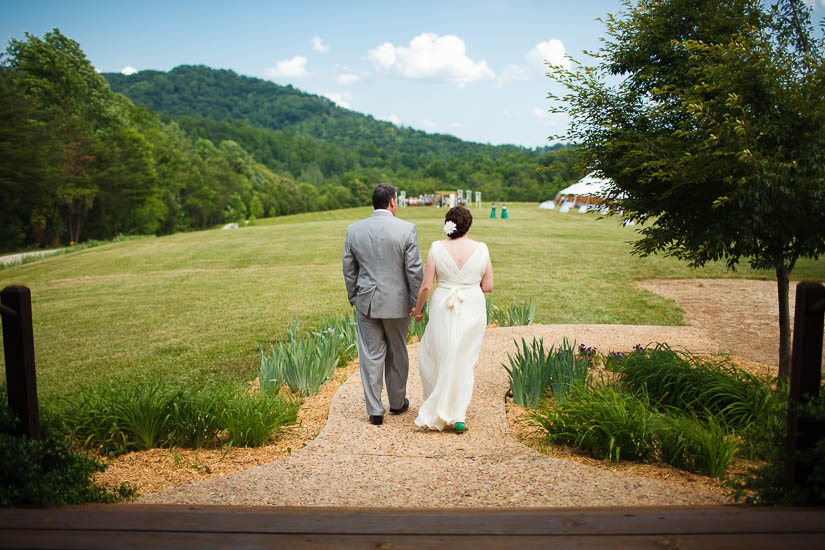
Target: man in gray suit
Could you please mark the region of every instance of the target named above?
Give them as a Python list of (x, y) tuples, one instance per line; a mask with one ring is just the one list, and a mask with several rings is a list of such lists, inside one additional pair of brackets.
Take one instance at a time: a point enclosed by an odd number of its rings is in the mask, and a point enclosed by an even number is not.
[(349, 300), (356, 308), (360, 370), (365, 394), (366, 408), (372, 424), (381, 426), (385, 410), (381, 400), (382, 388), (382, 374), (385, 379), (391, 415), (403, 413), (409, 406), (406, 391), (409, 361), (406, 346), (406, 339), (410, 318), (423, 277), (422, 264), (418, 246), (416, 225), (396, 218), (397, 202), (396, 188), (386, 184), (379, 184), (373, 192), (372, 200), (375, 210), (371, 216), (349, 226), (343, 250), (343, 271)]

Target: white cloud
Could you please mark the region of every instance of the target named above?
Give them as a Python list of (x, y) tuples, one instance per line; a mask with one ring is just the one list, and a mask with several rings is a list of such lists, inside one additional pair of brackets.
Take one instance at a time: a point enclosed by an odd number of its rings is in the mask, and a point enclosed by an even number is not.
[(122, 69), (121, 70), (121, 74), (126, 75), (130, 75), (134, 74), (138, 72), (136, 69), (130, 66), (127, 66)]
[(311, 39), (312, 49), (321, 53), (325, 53), (329, 50), (328, 46), (324, 45), (322, 40), (319, 36), (315, 36)]
[(352, 73), (342, 73), (338, 74), (336, 80), (339, 85), (352, 85), (358, 83), (360, 80), (360, 76), (356, 74)]
[(528, 71), (520, 65), (511, 64), (506, 67), (504, 72), (497, 78), (497, 87), (501, 88), (505, 85), (515, 81), (523, 81), (529, 79)]
[(352, 108), (350, 102), (351, 102), (352, 98), (351, 94), (345, 92), (341, 93), (337, 92), (329, 92), (322, 95), (331, 100), (339, 106), (348, 109)]
[[(817, 0), (809, 0), (805, 0), (805, 4), (812, 8), (815, 8), (815, 4), (817, 3)], [(825, 0), (818, 0), (818, 2), (820, 6), (825, 7)]]
[(562, 133), (566, 132), (571, 121), (570, 116), (566, 113), (554, 113), (538, 107), (533, 107), (532, 110), (533, 115), (540, 120), (543, 126), (548, 128), (552, 133)]
[(274, 67), (266, 69), (265, 74), (271, 78), (276, 78), (280, 77), (287, 78), (300, 78), (308, 75), (306, 68), (307, 62), (307, 58), (299, 55), (290, 59), (278, 61)]
[(380, 117), (379, 120), (384, 120), (392, 123), (396, 125), (396, 126), (400, 126), (401, 122), (400, 118), (395, 113), (391, 113), (383, 117)]
[(384, 71), (399, 74), (408, 79), (424, 79), (451, 82), (463, 86), (473, 81), (496, 78), (494, 71), (488, 67), (485, 60), (476, 62), (466, 56), (466, 47), (464, 41), (455, 35), (440, 36), (433, 33), (422, 33), (411, 40), (408, 47), (394, 45), (387, 42), (369, 51), (368, 57), (378, 71)]
[(421, 121), (421, 126), (426, 129), (430, 130), (434, 130), (438, 127), (437, 123), (433, 121), (428, 119), (425, 119)]
[(551, 113), (546, 110), (537, 107), (533, 107), (532, 111), (535, 117), (542, 119), (548, 119), (551, 117)]
[(527, 54), (527, 58), (535, 67), (536, 65), (544, 72), (547, 68), (544, 62), (546, 60), (556, 65), (560, 65), (566, 68), (570, 68), (570, 61), (565, 57), (567, 53), (562, 41), (556, 39), (552, 39), (547, 41), (539, 43)]

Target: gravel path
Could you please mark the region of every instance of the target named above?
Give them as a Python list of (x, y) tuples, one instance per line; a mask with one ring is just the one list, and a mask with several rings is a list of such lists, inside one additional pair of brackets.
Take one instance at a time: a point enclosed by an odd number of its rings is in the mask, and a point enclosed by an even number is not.
[(720, 349), (703, 330), (692, 327), (670, 327), (591, 325), (534, 326), (488, 329), (476, 373), (476, 385), (467, 420), (469, 431), (460, 436), (451, 431), (430, 432), (412, 423), (422, 399), (416, 357), (417, 344), (409, 346), (411, 363), (408, 391), (411, 403), (409, 412), (397, 416), (387, 415), (383, 426), (377, 427), (368, 423), (360, 378), (357, 372), (339, 389), (332, 402), (327, 423), (316, 440), (292, 455), (251, 469), (164, 492), (148, 494), (139, 500), (145, 503), (224, 504), (298, 506), (407, 507), (551, 507), (715, 504), (728, 502), (717, 493), (668, 482), (614, 472), (537, 453), (514, 439), (509, 430), (505, 413), (504, 395), (508, 388), (507, 375), (501, 364), (506, 361), (506, 353), (514, 351), (513, 339), (543, 337), (546, 345), (560, 343), (563, 337), (597, 348), (602, 352), (631, 350), (634, 345), (665, 341), (675, 348), (701, 353)]
[(18, 262), (27, 257), (34, 256), (40, 256), (52, 254), (58, 251), (60, 249), (54, 249), (48, 250), (36, 251), (0, 256), (0, 264), (9, 264), (13, 263)]

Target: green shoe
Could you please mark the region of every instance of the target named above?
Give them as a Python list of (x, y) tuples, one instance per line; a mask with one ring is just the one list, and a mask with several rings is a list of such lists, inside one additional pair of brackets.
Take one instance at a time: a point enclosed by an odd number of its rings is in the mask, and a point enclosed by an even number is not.
[(456, 433), (460, 434), (466, 432), (467, 428), (464, 422), (457, 422), (455, 425), (455, 429)]

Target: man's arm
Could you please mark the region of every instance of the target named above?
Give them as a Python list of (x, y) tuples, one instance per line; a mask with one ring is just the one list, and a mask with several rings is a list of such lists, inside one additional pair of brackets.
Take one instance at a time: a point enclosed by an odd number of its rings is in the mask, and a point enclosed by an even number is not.
[(350, 236), (349, 231), (345, 240), (343, 252), (343, 272), (349, 301), (354, 307), (357, 291), (357, 281), (359, 269), (359, 265), (357, 260), (351, 250)]
[(409, 297), (410, 309), (415, 306), (418, 296), (419, 291), (423, 278), (423, 271), (421, 258), (418, 245), (417, 227), (413, 226), (407, 241), (405, 251), (405, 270), (410, 293)]

